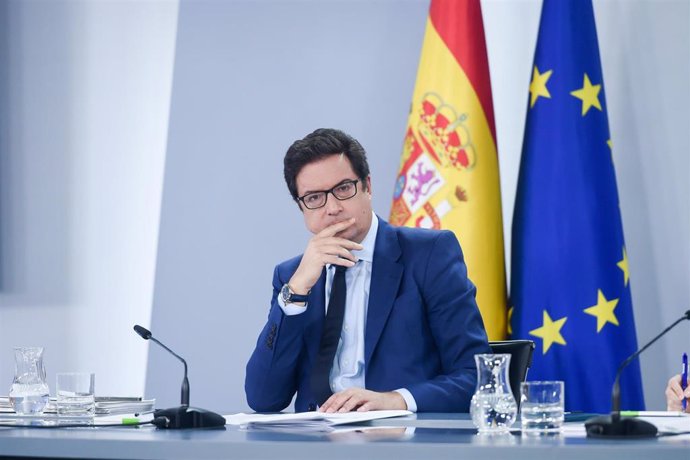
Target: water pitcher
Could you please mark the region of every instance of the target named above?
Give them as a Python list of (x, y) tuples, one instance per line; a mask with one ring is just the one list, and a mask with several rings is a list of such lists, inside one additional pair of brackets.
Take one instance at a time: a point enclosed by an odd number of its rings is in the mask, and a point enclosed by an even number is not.
[(506, 432), (515, 422), (517, 411), (517, 405), (510, 387), (509, 376), (510, 354), (476, 354), (475, 359), (477, 370), (477, 384), (475, 393), (471, 401), (470, 410), (473, 422), (480, 432)]
[(46, 379), (46, 374), (43, 359), (43, 347), (14, 347), (15, 361), (15, 373), (13, 382), (9, 392), (9, 399), (16, 413), (22, 415), (41, 414), (49, 398), (49, 389)]

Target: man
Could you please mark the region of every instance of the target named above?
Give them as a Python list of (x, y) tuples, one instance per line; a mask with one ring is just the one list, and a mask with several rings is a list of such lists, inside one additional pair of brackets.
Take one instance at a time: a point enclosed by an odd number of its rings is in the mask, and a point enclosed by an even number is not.
[(484, 327), (475, 300), (475, 287), (469, 280), (459, 244), (452, 232), (392, 227), (373, 213), (371, 204), (372, 188), (365, 151), (357, 140), (338, 130), (319, 129), (292, 144), (284, 158), (284, 173), (288, 188), (303, 214), (307, 229), (314, 234), (302, 255), (280, 264), (274, 270), (272, 301), (268, 319), (247, 366), (245, 389), (249, 405), (258, 412), (280, 411), (288, 407), (296, 391), (295, 410), (337, 411), (399, 409), (432, 412), (467, 412), (476, 383), (474, 354), (490, 352)]

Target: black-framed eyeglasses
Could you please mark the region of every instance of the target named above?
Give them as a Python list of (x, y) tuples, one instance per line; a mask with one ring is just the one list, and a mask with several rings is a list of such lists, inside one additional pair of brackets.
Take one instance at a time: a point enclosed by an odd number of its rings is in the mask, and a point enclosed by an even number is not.
[(329, 192), (338, 200), (343, 201), (354, 197), (357, 193), (357, 183), (361, 180), (357, 179), (354, 180), (346, 180), (338, 184), (329, 190), (310, 192), (298, 198), (298, 201), (302, 202), (306, 208), (312, 210), (320, 208), (326, 205)]

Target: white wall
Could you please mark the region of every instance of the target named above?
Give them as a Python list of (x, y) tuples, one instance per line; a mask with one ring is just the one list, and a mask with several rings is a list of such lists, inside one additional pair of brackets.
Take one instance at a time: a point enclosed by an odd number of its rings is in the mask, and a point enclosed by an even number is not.
[[(132, 323), (148, 326), (152, 306), (157, 335), (190, 359), (193, 399), (203, 393), (209, 402), (223, 397), (222, 408), (240, 410), (245, 407), (242, 385), (245, 363), (266, 312), (273, 263), (300, 251), (307, 236), (281, 182), (280, 157), (289, 143), (320, 124), (344, 127), (360, 138), (374, 160), (375, 206), (381, 215), (387, 216), (425, 23), (427, 0), (182, 2), (179, 18), (192, 29), (178, 30), (178, 1), (16, 1), (0, 2), (0, 390), (12, 380), (12, 344), (44, 344), (51, 386), (53, 372), (81, 368), (96, 371), (98, 393), (142, 393), (148, 346), (131, 332)], [(690, 286), (690, 2), (684, 0), (594, 0), (599, 37), (639, 342), (645, 342), (689, 307)], [(498, 138), (507, 256), (529, 81), (541, 6), (540, 0), (483, 0)], [(266, 207), (253, 215), (261, 225), (277, 218), (284, 227), (281, 239), (264, 245), (251, 239), (255, 233), (231, 211), (238, 190), (232, 171), (254, 171), (258, 164), (265, 187)], [(690, 350), (690, 327), (684, 324), (641, 359), (648, 407), (662, 409), (665, 380), (678, 369), (680, 349)], [(177, 398), (178, 364), (153, 348), (147, 389), (150, 396)], [(238, 236), (245, 235), (246, 249), (260, 254), (235, 274), (220, 257), (232, 258)], [(218, 327), (223, 333), (215, 340), (188, 324)], [(204, 65), (226, 69), (232, 81), (204, 71)], [(362, 67), (338, 66), (337, 56), (347, 56)], [(291, 68), (284, 56), (294, 52), (300, 68)], [(315, 31), (298, 39), (300, 25)], [(336, 26), (344, 28), (342, 36), (328, 35)], [(245, 304), (235, 301), (249, 287)], [(260, 28), (259, 21), (274, 22), (274, 27)], [(205, 15), (221, 18), (204, 24)], [(357, 24), (358, 38), (347, 24)]]
[(0, 81), (5, 103), (2, 109), (0, 208), (0, 394), (5, 394), (13, 375), (12, 345), (44, 345), (49, 384), (54, 389), (54, 372), (86, 369), (97, 373), (97, 394), (141, 394), (144, 386), (147, 344), (130, 330), (135, 322), (148, 325), (150, 321), (174, 53), (177, 2), (67, 2), (9, 1), (0, 6), (4, 23), (4, 78)]

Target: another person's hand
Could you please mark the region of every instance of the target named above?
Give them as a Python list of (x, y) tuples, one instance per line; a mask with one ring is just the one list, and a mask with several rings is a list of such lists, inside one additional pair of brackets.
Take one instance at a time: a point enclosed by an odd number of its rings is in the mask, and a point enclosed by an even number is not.
[[(667, 411), (682, 411), (682, 399), (690, 399), (690, 386), (683, 392), (680, 382), (681, 382), (681, 375), (674, 375), (668, 382), (665, 392), (667, 403)], [(685, 411), (690, 413), (690, 401), (687, 402)]]
[(359, 412), (374, 410), (407, 410), (407, 405), (401, 394), (397, 392), (376, 392), (360, 388), (350, 388), (332, 395), (324, 404), (320, 406), (319, 411), (328, 413), (339, 412), (348, 412), (356, 410)]
[(316, 283), (321, 275), (324, 266), (331, 264), (349, 267), (355, 266), (357, 259), (350, 251), (363, 249), (362, 245), (335, 235), (349, 227), (355, 222), (354, 218), (331, 225), (322, 230), (311, 238), (305, 250), (300, 264), (289, 282), (290, 287), (295, 293), (305, 295)]

